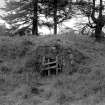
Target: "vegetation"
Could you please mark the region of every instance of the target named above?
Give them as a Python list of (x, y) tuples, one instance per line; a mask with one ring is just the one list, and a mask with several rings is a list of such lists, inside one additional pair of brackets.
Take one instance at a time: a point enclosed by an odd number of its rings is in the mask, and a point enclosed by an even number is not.
[(105, 24), (105, 20), (104, 22), (105, 19), (103, 11), (104, 13), (104, 3), (103, 5), (104, 1), (103, 0), (99, 0), (99, 4), (97, 6), (96, 0), (92, 0), (86, 1), (82, 0), (77, 3), (78, 7), (82, 12), (82, 14), (84, 14), (87, 18), (88, 16), (88, 22), (84, 28), (83, 27), (83, 31), (88, 27), (92, 28), (92, 29), (94, 33), (94, 35), (97, 41), (99, 41), (100, 40), (102, 36), (101, 37), (102, 29), (103, 28)]
[[(68, 3), (68, 1), (66, 0), (62, 1), (62, 2), (58, 0), (53, 1), (47, 0), (49, 1), (43, 0), (38, 0), (40, 1), (35, 0), (31, 1), (33, 0), (29, 0), (23, 1), (25, 0), (17, 1), (13, 1), (13, 0), (9, 2), (7, 0), (6, 5), (6, 7), (2, 8), (4, 10), (9, 13), (7, 14), (9, 15), (2, 16), (2, 18), (13, 27), (18, 28), (22, 25), (26, 25), (26, 29), (27, 27), (27, 25), (32, 27), (32, 34), (34, 35), (38, 35), (38, 27), (40, 26), (44, 26), (42, 25), (49, 27), (49, 28), (54, 26), (54, 34), (57, 34), (57, 24), (61, 23), (62, 22), (67, 19), (70, 19), (71, 17), (69, 14), (68, 16), (66, 15), (71, 13), (69, 13), (70, 9), (68, 6), (66, 9), (66, 7)], [(40, 16), (42, 16), (43, 15), (47, 18), (52, 17), (50, 18), (54, 17), (54, 22), (46, 22), (42, 20), (40, 20)]]
[[(104, 44), (100, 44), (96, 42), (92, 39), (88, 37), (80, 35), (80, 36), (70, 33), (69, 34), (65, 33), (67, 34), (58, 35), (54, 37), (55, 36), (39, 37), (32, 36), (14, 37), (3, 37), (3, 35), (0, 39), (0, 83), (3, 85), (0, 85), (0, 104), (9, 104), (13, 103), (14, 105), (19, 104), (25, 105), (26, 103), (30, 105), (30, 102), (32, 105), (36, 104), (36, 105), (40, 103), (46, 105), (47, 103), (52, 104), (60, 104), (64, 105), (68, 103), (74, 103), (74, 105), (77, 105), (77, 103), (81, 105), (87, 104), (88, 105), (93, 104), (97, 104), (101, 105), (104, 100), (104, 90), (105, 92), (104, 86), (105, 74), (104, 70), (105, 54), (105, 48)], [(62, 46), (65, 58), (66, 65), (64, 69), (64, 71), (69, 71), (71, 72), (64, 72), (53, 77), (42, 78), (37, 72), (38, 68), (35, 66), (38, 66), (36, 61), (38, 61), (37, 57), (37, 51), (39, 55), (39, 53), (43, 53), (42, 50), (38, 51), (36, 49), (41, 46), (48, 45), (48, 44), (55, 45), (58, 40), (60, 40), (60, 45)], [(67, 66), (69, 59), (69, 52), (73, 53), (74, 54), (75, 66), (71, 69), (73, 70), (70, 69), (70, 65)]]
[[(62, 0), (23, 0), (19, 1), (11, 0), (6, 2), (6, 7), (2, 8), (7, 14), (1, 16), (11, 27), (11, 29), (7, 29), (4, 25), (0, 25), (0, 86), (0, 105), (61, 105), (105, 105), (105, 41), (103, 37), (102, 39), (101, 33), (104, 26), (104, 4), (102, 0), (96, 5), (96, 0)], [(88, 27), (93, 31), (94, 37), (87, 36), (80, 33), (76, 33), (74, 29), (66, 32), (66, 28), (64, 33), (59, 34), (57, 29), (58, 25), (66, 20), (70, 20), (72, 18), (77, 15), (81, 15), (87, 17), (88, 21), (82, 29), (83, 34), (85, 30)], [(57, 56), (59, 61), (59, 65), (63, 71), (55, 75), (53, 72), (49, 77), (45, 72), (45, 77), (41, 72), (42, 69), (44, 69), (43, 64), (43, 56), (53, 57)], [(54, 29), (54, 35), (39, 36), (39, 27), (43, 27), (41, 26), (46, 26)], [(25, 31), (30, 31), (31, 29), (32, 34), (25, 33)], [(14, 35), (18, 32), (22, 34), (21, 37), (18, 35)], [(42, 15), (46, 20), (40, 20)], [(46, 21), (51, 17), (52, 21)], [(13, 32), (14, 36), (11, 35), (11, 32)], [(24, 32), (26, 35), (22, 36)], [(55, 69), (50, 69), (53, 71)]]

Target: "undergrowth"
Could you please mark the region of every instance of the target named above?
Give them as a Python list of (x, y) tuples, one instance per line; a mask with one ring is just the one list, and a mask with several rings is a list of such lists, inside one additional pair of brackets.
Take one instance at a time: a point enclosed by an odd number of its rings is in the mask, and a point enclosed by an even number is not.
[[(82, 103), (89, 103), (85, 105), (90, 105), (89, 101), (94, 103), (94, 105), (105, 99), (105, 80), (104, 61), (105, 63), (104, 57), (105, 49), (103, 44), (101, 44), (94, 42), (94, 39), (89, 38), (85, 36), (70, 35), (68, 32), (67, 34), (54, 36), (36, 37), (32, 36), (32, 37), (25, 36), (20, 38), (21, 37), (1, 37), (0, 40), (0, 84), (2, 84), (0, 87), (0, 92), (2, 92), (0, 95), (6, 98), (8, 97), (12, 100), (14, 105), (24, 105), (27, 103), (34, 105), (34, 103), (38, 103), (37, 104), (45, 102), (44, 104), (47, 105), (47, 102), (50, 102), (54, 101), (53, 105), (59, 104), (60, 105), (68, 105), (73, 102), (77, 101), (82, 100)], [(39, 70), (40, 72), (40, 65), (41, 61), (39, 56), (37, 56), (38, 51), (35, 50), (40, 46), (56, 44), (57, 40), (59, 40), (61, 48), (63, 49), (63, 56), (65, 57), (65, 61), (67, 61), (65, 65), (64, 70), (69, 69), (66, 71), (71, 71), (71, 65), (66, 65), (66, 64), (70, 64), (69, 54), (72, 52), (74, 55), (75, 64), (71, 72), (73, 73), (68, 72), (68, 74), (64, 72), (61, 74), (54, 77), (48, 77), (48, 82), (50, 83), (47, 83), (47, 77), (45, 78), (41, 78), (38, 73)], [(0, 98), (1, 105), (6, 102), (2, 102), (5, 100), (9, 102), (11, 100)], [(38, 88), (37, 84), (38, 83), (42, 82), (43, 80), (44, 86), (40, 84)], [(41, 85), (43, 92), (42, 90), (41, 92), (39, 88)], [(77, 105), (79, 104), (75, 104), (73, 105)], [(102, 49), (102, 51), (99, 50)]]

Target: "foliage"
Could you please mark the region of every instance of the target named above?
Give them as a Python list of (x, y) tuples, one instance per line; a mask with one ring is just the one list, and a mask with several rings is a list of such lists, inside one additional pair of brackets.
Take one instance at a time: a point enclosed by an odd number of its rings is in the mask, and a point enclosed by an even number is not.
[[(8, 13), (4, 16), (2, 16), (2, 19), (6, 21), (6, 22), (10, 24), (14, 31), (14, 26), (15, 28), (16, 29), (20, 29), (21, 26), (27, 27), (25, 28), (32, 27), (33, 25), (33, 19), (35, 18), (34, 13), (35, 11), (33, 6), (33, 1), (31, 0), (23, 0), (19, 1), (11, 0), (10, 1), (6, 1), (6, 6), (1, 10), (4, 10)], [(46, 19), (46, 21), (48, 17), (53, 18), (54, 16), (54, 0), (53, 1), (51, 0), (39, 0), (38, 3), (38, 9), (37, 13), (38, 17), (38, 25), (37, 27), (43, 26), (47, 26), (48, 28), (52, 28), (54, 26), (54, 22), (53, 21), (51, 22), (45, 21), (40, 19), (43, 15)], [(64, 1), (57, 0), (57, 4), (56, 17), (56, 24), (58, 24), (66, 20), (71, 18), (72, 16), (72, 11), (70, 2), (67, 1), (69, 0), (62, 0)]]
[(19, 2), (20, 1), (12, 1), (14, 0), (8, 2), (7, 0), (6, 5), (4, 8), (1, 9), (5, 10), (8, 14), (2, 17), (3, 19), (4, 20), (14, 28), (15, 27), (16, 28), (20, 28), (18, 27), (22, 25), (20, 24), (24, 25), (28, 23), (30, 25), (31, 24), (30, 21), (32, 20), (29, 20), (33, 17), (31, 16), (32, 14), (30, 13), (33, 13), (29, 10), (32, 8), (28, 8), (31, 6), (31, 3), (27, 1), (23, 1)]
[(91, 32), (94, 32), (96, 40), (99, 40), (101, 36), (102, 28), (104, 27), (105, 23), (105, 17), (103, 13), (104, 8), (103, 1), (104, 0), (100, 0), (98, 4), (96, 4), (96, 0), (90, 0), (88, 1), (82, 0), (76, 3), (78, 9), (79, 8), (80, 9), (82, 14), (88, 18), (88, 22), (84, 27), (82, 31), (83, 33), (89, 26), (93, 31)]

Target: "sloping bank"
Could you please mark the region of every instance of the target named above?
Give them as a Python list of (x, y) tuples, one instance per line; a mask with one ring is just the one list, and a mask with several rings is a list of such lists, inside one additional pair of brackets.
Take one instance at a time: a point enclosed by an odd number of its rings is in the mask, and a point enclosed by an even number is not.
[[(50, 46), (51, 49), (56, 48), (56, 53), (62, 56), (63, 56), (64, 63), (63, 72), (59, 75), (55, 76), (57, 77), (52, 79), (47, 80), (51, 83), (46, 87), (47, 86), (41, 88), (44, 92), (37, 94), (41, 94), (40, 98), (41, 98), (39, 103), (48, 102), (49, 99), (49, 102), (55, 101), (52, 103), (57, 104), (64, 105), (66, 104), (80, 101), (79, 103), (83, 102), (81, 103), (91, 102), (87, 105), (90, 105), (90, 103), (95, 103), (98, 98), (98, 102), (104, 100), (104, 96), (105, 88), (104, 90), (105, 82), (105, 76), (104, 65), (103, 65), (105, 61), (104, 58), (104, 54), (105, 50), (104, 45), (97, 43), (96, 43), (90, 39), (89, 40), (85, 38), (78, 37), (74, 37), (69, 35), (60, 35), (56, 36), (49, 36), (36, 38), (34, 37), (10, 38), (5, 38), (1, 39), (0, 44), (0, 82), (3, 84), (0, 86), (0, 90), (2, 90), (2, 94), (1, 95), (7, 94), (11, 97), (12, 90), (14, 95), (16, 90), (20, 88), (21, 90), (24, 86), (20, 84), (27, 84), (28, 84), (28, 88), (26, 85), (25, 88), (27, 88), (31, 91), (31, 86), (36, 86), (36, 82), (40, 82), (40, 81), (37, 77), (37, 71), (35, 63), (40, 62), (40, 58), (41, 57), (37, 58), (40, 54), (40, 56), (47, 55), (48, 52), (53, 54), (53, 50), (49, 51), (49, 49), (46, 49), (46, 46)], [(29, 91), (29, 95), (27, 92), (22, 97), (24, 98), (18, 99), (23, 101), (19, 101), (22, 105), (24, 99), (25, 99), (25, 97), (32, 103), (35, 98), (36, 94), (36, 93), (30, 97), (30, 93)], [(73, 62), (73, 66), (71, 70), (71, 59), (70, 55), (72, 54), (73, 56), (72, 58)], [(49, 87), (50, 84), (51, 86), (47, 91), (45, 88)], [(43, 79), (43, 83), (46, 83), (46, 80)], [(16, 103), (17, 99), (14, 101), (14, 105)], [(16, 93), (17, 94), (21, 97), (21, 94)], [(91, 99), (88, 97), (92, 97)], [(10, 99), (13, 100), (15, 99)]]

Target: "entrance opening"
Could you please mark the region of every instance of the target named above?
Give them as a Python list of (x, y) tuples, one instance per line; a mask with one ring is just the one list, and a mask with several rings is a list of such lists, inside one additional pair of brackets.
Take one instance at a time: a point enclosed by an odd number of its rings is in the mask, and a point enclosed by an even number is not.
[(43, 76), (56, 75), (61, 72), (62, 72), (62, 69), (61, 64), (59, 64), (58, 56), (54, 57), (55, 58), (44, 56), (43, 59), (42, 66), (41, 75)]

